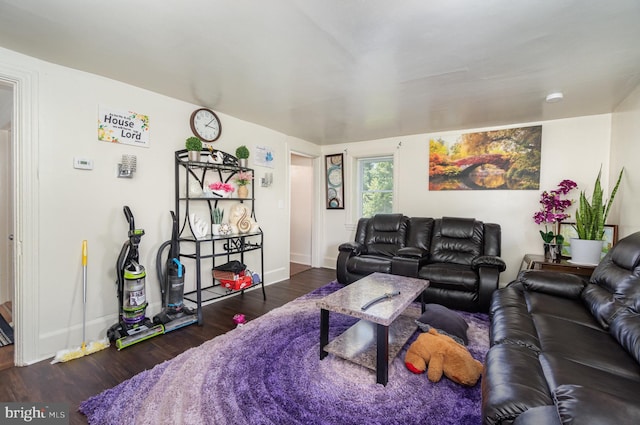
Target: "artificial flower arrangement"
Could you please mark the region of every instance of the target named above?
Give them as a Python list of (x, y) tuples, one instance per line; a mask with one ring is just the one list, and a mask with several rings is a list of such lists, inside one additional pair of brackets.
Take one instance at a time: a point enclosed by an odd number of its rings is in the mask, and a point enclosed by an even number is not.
[(250, 184), (253, 179), (253, 174), (250, 172), (244, 171), (240, 171), (242, 172), (239, 172), (235, 175), (234, 180), (238, 186), (245, 186), (249, 184)]
[(232, 184), (227, 183), (219, 182), (215, 182), (208, 185), (209, 189), (213, 190), (212, 191), (220, 196), (225, 197), (232, 193), (235, 189)]
[[(540, 230), (540, 235), (545, 243), (550, 244), (555, 240), (556, 245), (564, 244), (564, 237), (559, 232), (559, 223), (571, 216), (564, 212), (572, 205), (573, 200), (561, 198), (566, 195), (578, 185), (572, 180), (565, 179), (559, 183), (558, 188), (549, 192), (545, 191), (541, 194), (540, 199), (541, 209), (534, 214), (533, 218), (536, 224), (545, 224), (545, 231)], [(553, 230), (549, 230), (547, 224), (554, 224)]]

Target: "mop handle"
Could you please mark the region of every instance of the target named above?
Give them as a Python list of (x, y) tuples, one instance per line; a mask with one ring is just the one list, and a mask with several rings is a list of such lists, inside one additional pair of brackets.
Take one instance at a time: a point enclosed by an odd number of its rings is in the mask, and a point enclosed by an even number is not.
[(82, 338), (82, 343), (84, 348), (85, 344), (85, 328), (86, 318), (87, 286), (87, 240), (83, 240), (82, 245), (82, 256), (83, 278), (83, 327), (82, 331), (83, 333)]

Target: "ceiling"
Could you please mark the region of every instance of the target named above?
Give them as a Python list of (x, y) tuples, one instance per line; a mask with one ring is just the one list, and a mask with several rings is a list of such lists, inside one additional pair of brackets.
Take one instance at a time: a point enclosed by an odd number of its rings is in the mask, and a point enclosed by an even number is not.
[[(640, 1), (636, 0), (483, 0), (396, 0), (179, 0), (109, 0), (0, 0), (0, 46), (48, 61), (115, 79), (219, 111), (320, 145), (457, 129), (484, 127), (612, 112), (618, 103), (640, 82)], [(548, 104), (543, 101), (547, 93), (559, 90), (565, 94), (563, 102)]]

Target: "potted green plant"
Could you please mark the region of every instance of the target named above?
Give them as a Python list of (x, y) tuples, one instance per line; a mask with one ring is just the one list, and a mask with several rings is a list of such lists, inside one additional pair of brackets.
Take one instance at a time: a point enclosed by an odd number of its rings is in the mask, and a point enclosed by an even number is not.
[(216, 236), (220, 234), (219, 230), (223, 220), (224, 214), (224, 210), (221, 209), (217, 207), (212, 211), (212, 234)]
[(202, 141), (198, 138), (193, 136), (186, 139), (185, 146), (188, 152), (189, 161), (200, 161), (200, 153), (203, 147)]
[(579, 203), (576, 213), (576, 220), (575, 229), (579, 238), (571, 238), (571, 246), (572, 260), (577, 263), (592, 264), (598, 264), (600, 260), (603, 243), (604, 227), (616, 194), (621, 183), (624, 170), (624, 167), (620, 172), (615, 185), (608, 200), (604, 201), (601, 183), (601, 168), (596, 179), (590, 201), (588, 200), (584, 191), (580, 193)]
[(243, 168), (246, 168), (248, 164), (247, 164), (250, 154), (249, 149), (244, 145), (240, 145), (242, 146), (237, 147), (235, 152), (237, 157), (239, 161), (239, 166)]

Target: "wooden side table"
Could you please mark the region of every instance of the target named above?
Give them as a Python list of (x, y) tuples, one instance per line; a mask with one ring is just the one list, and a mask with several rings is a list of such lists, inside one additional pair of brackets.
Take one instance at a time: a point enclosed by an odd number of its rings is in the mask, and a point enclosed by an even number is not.
[(571, 273), (589, 278), (596, 267), (592, 265), (574, 264), (563, 258), (560, 262), (553, 262), (546, 259), (543, 255), (531, 254), (525, 254), (521, 266), (521, 270), (529, 269), (542, 270)]

